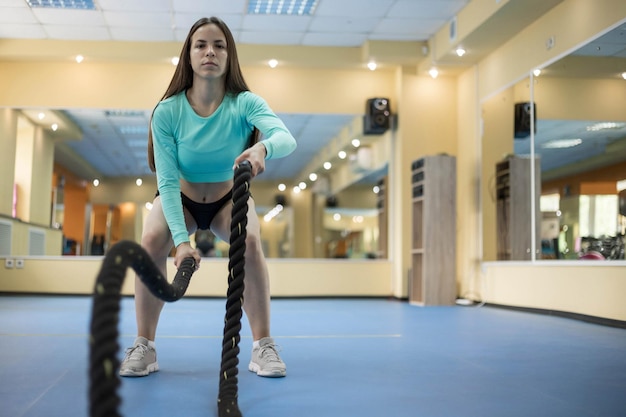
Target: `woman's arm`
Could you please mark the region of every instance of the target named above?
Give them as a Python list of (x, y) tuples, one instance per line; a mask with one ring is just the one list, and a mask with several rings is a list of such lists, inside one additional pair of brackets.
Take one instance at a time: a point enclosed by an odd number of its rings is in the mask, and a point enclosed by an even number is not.
[(158, 187), (164, 214), (169, 227), (176, 247), (185, 242), (189, 242), (189, 238), (184, 218), (183, 210), (180, 192), (179, 171), (177, 157), (177, 148), (173, 133), (171, 116), (164, 108), (157, 106), (152, 119), (152, 129), (155, 160)]

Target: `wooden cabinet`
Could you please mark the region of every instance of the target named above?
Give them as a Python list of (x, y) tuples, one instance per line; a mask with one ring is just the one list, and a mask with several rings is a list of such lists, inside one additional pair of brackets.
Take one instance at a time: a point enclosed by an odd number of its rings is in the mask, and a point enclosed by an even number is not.
[(535, 156), (534, 169), (534, 205), (531, 199), (531, 158), (527, 156), (511, 156), (496, 164), (496, 216), (497, 260), (530, 260), (532, 252), (532, 236), (533, 212), (534, 210), (535, 238), (535, 253), (539, 254), (540, 248), (540, 229), (541, 225), (540, 200), (541, 181), (540, 174), (540, 159)]
[(409, 283), (409, 301), (414, 304), (423, 305), (454, 305), (457, 296), (456, 275), (456, 158), (448, 155), (436, 155), (421, 158), (412, 163), (412, 251), (412, 276)]

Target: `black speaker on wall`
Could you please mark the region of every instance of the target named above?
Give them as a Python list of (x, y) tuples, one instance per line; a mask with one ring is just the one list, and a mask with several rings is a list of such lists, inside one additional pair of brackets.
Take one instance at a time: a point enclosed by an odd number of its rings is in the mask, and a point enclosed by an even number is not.
[[(515, 103), (514, 114), (514, 139), (522, 139), (526, 138), (530, 136), (531, 130), (531, 104), (532, 103), (528, 102)], [(534, 130), (536, 134), (536, 104), (532, 105), (533, 111), (533, 117), (535, 121)]]
[(371, 98), (366, 101), (366, 109), (364, 119), (364, 134), (384, 134), (390, 127), (390, 123), (391, 113), (389, 100), (386, 98)]

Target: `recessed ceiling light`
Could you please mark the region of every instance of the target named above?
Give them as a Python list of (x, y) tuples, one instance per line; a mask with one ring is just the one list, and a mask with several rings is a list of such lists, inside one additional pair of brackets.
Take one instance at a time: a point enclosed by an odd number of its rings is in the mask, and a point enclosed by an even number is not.
[(314, 12), (318, 2), (318, 0), (249, 0), (248, 5), (248, 14), (263, 14), (286, 15), (312, 15)]
[(533, 72), (534, 76), (537, 77), (541, 74), (541, 69), (537, 69), (539, 68), (533, 70)]
[(455, 52), (456, 52), (457, 56), (462, 57), (464, 54), (465, 56), (466, 50), (464, 48), (460, 47), (458, 47)]
[(26, 0), (28, 4), (31, 8), (44, 8), (67, 9), (93, 10), (97, 10), (93, 0)]
[(81, 63), (84, 59), (84, 56), (80, 55), (77, 55), (75, 58), (75, 59), (77, 63)]
[(268, 61), (268, 65), (272, 68), (274, 68), (278, 65), (278, 61), (275, 59), (271, 59)]
[(437, 78), (437, 77), (439, 73), (437, 69), (437, 68), (434, 67), (429, 70), (430, 77), (431, 76), (433, 79)]
[(372, 61), (370, 61), (367, 65), (370, 70), (372, 71), (376, 70), (377, 66), (376, 62)]

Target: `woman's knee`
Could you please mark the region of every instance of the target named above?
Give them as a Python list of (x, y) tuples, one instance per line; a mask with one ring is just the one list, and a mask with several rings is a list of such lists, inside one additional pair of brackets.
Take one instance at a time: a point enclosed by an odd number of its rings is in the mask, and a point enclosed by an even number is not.
[(169, 236), (165, 237), (164, 234), (153, 230), (145, 230), (142, 236), (141, 242), (141, 246), (154, 258), (166, 258), (169, 254), (171, 250), (172, 246), (171, 240)]
[(246, 239), (246, 259), (252, 260), (256, 260), (260, 261), (264, 260), (264, 256), (262, 248), (262, 242), (260, 238), (260, 234), (252, 232), (247, 234)]

